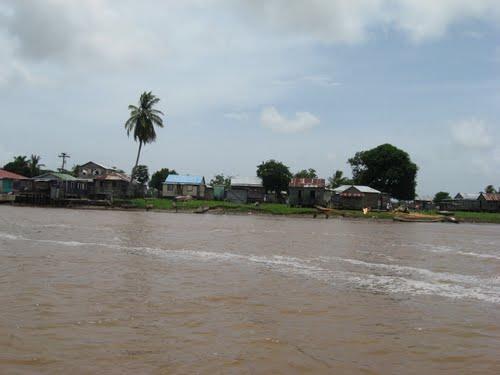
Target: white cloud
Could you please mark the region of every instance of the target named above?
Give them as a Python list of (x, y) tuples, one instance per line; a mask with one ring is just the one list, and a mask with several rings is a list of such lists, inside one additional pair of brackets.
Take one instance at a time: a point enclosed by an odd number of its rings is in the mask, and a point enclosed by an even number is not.
[(262, 126), (272, 130), (272, 131), (282, 133), (296, 133), (308, 130), (314, 127), (320, 123), (319, 118), (309, 112), (299, 112), (295, 113), (295, 117), (288, 119), (279, 113), (277, 109), (271, 106), (263, 109), (260, 118)]
[(487, 128), (482, 121), (473, 119), (471, 120), (463, 121), (456, 124), (451, 127), (451, 132), (454, 142), (459, 145), (469, 149), (489, 149), (492, 145), (492, 140)]

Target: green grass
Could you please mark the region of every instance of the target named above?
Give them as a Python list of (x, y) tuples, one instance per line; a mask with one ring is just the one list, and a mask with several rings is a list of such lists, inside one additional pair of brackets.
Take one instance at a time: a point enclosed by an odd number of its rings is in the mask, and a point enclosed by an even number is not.
[[(193, 211), (201, 207), (209, 207), (212, 209), (219, 209), (228, 212), (247, 212), (264, 213), (276, 215), (294, 215), (313, 214), (317, 212), (317, 210), (310, 208), (302, 208), (290, 207), (283, 204), (267, 203), (263, 203), (257, 206), (250, 204), (239, 204), (221, 201), (191, 200), (184, 202), (178, 202), (177, 205), (178, 210), (182, 210)], [(169, 199), (132, 199), (131, 201), (137, 208), (145, 208), (149, 205), (155, 209), (174, 210), (173, 201)]]
[[(319, 214), (317, 210), (313, 208), (306, 208), (290, 207), (284, 204), (268, 203), (263, 203), (258, 206), (251, 204), (238, 204), (229, 202), (221, 201), (192, 200), (185, 202), (178, 202), (178, 211), (193, 211), (201, 207), (208, 207), (228, 213), (245, 213), (249, 212), (276, 215), (310, 215)], [(493, 223), (500, 223), (500, 213), (474, 212), (455, 212), (454, 215), (459, 221), (468, 222)], [(137, 198), (126, 202), (138, 208), (146, 208), (146, 206), (151, 206), (155, 209), (164, 210), (174, 210), (173, 201), (169, 199), (147, 198), (149, 199)], [(341, 216), (351, 218), (357, 218), (384, 219), (391, 220), (395, 215), (391, 212), (370, 212), (366, 215), (357, 210), (335, 210), (328, 215), (333, 216)], [(426, 214), (437, 214), (437, 211), (425, 211)]]

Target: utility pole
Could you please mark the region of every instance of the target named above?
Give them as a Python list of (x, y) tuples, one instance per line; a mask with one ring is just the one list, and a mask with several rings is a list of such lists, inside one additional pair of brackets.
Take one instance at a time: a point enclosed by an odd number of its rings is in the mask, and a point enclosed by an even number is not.
[(70, 157), (70, 155), (64, 152), (63, 152), (57, 156), (60, 158), (62, 158), (62, 165), (60, 169), (60, 170), (62, 173), (65, 169), (66, 158), (67, 159), (71, 158)]

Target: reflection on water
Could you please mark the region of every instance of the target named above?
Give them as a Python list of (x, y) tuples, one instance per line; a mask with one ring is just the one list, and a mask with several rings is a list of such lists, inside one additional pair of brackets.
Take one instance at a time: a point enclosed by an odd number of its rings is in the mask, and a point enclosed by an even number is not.
[(385, 222), (127, 212), (85, 211), (0, 206), (0, 373), (13, 373), (257, 373), (469, 373), (494, 374), (500, 372), (500, 232), (497, 226), (395, 223)]

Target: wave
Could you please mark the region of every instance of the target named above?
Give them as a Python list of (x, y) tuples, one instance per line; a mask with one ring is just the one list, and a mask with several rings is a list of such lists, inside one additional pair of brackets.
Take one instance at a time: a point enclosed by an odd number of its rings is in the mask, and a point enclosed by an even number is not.
[[(0, 232), (0, 238), (47, 243), (52, 243), (70, 247), (85, 246), (97, 246), (120, 250), (138, 254), (146, 254), (171, 259), (179, 259), (193, 261), (246, 263), (252, 265), (256, 264), (277, 272), (310, 278), (329, 283), (346, 282), (356, 288), (361, 288), (375, 292), (382, 292), (395, 294), (426, 295), (434, 295), (457, 299), (474, 299), (491, 303), (500, 304), (500, 297), (499, 278), (493, 278), (485, 279), (473, 276), (431, 271), (426, 269), (399, 265), (367, 262), (355, 259), (336, 257), (323, 257), (307, 259), (277, 255), (268, 256), (227, 252), (182, 249), (178, 250), (171, 250), (153, 247), (135, 247), (116, 244), (70, 241), (29, 239), (11, 234)], [(395, 275), (379, 275), (368, 273), (336, 270), (325, 267), (325, 263), (331, 264), (332, 261), (340, 261), (370, 269), (384, 269), (395, 273)], [(426, 279), (424, 281), (410, 278), (416, 274)]]

